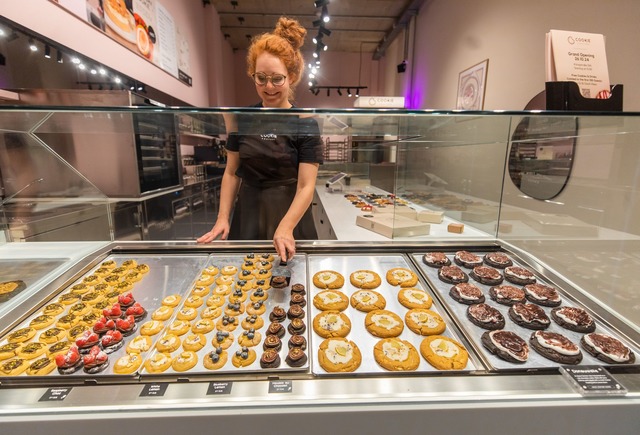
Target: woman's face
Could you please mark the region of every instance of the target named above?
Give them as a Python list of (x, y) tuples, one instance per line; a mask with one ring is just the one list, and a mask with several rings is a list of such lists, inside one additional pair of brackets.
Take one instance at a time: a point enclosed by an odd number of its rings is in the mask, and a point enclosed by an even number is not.
[(290, 82), (286, 67), (280, 58), (266, 52), (259, 55), (256, 60), (256, 67), (255, 74), (263, 74), (269, 77), (275, 75), (287, 76), (284, 82), (281, 86), (274, 86), (272, 80), (268, 79), (265, 85), (255, 84), (257, 92), (262, 101), (263, 107), (278, 108), (290, 108), (291, 106), (288, 100), (290, 89)]

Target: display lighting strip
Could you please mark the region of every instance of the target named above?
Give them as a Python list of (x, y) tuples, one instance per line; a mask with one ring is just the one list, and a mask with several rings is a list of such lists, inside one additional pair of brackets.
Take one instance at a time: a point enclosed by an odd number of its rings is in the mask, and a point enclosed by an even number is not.
[[(91, 76), (101, 77), (104, 81), (76, 81), (77, 84), (87, 85), (89, 90), (96, 89), (127, 89), (138, 92), (146, 93), (146, 85), (130, 78), (123, 79), (116, 73), (109, 70), (105, 67), (100, 65), (95, 65), (93, 61), (74, 53), (66, 55), (71, 58), (71, 62), (81, 71)], [(18, 30), (11, 28), (4, 24), (0, 24), (0, 38), (4, 39), (7, 43), (14, 41), (20, 38), (19, 32), (23, 33), (28, 39), (28, 50), (32, 53), (36, 53), (40, 51), (40, 45), (44, 50), (43, 54), (46, 59), (52, 59), (52, 50), (58, 52), (54, 60), (60, 64), (64, 63), (64, 52), (61, 48), (56, 46), (50, 41), (42, 39), (37, 36), (26, 33), (22, 30)]]
[(309, 88), (310, 92), (317, 96), (321, 91), (326, 90), (326, 95), (330, 97), (331, 90), (335, 90), (339, 96), (344, 96), (343, 89), (346, 93), (346, 96), (351, 97), (355, 96), (356, 97), (360, 97), (360, 91), (367, 88), (367, 86), (320, 86), (316, 85)]
[(325, 26), (330, 20), (328, 9), (329, 0), (316, 0), (314, 3), (314, 7), (320, 10), (318, 19), (313, 21), (313, 26), (318, 28), (318, 34), (312, 38), (315, 45), (315, 49), (313, 53), (313, 63), (308, 64), (310, 72), (308, 76), (309, 80), (308, 84), (311, 91), (312, 92), (318, 88), (318, 83), (317, 78), (320, 68), (320, 54), (328, 49), (328, 45), (323, 40), (324, 36), (328, 37), (331, 35), (331, 31)]

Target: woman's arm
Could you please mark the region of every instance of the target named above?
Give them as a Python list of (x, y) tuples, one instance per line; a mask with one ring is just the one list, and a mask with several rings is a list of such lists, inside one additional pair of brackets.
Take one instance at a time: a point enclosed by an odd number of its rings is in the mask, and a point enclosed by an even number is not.
[(219, 237), (223, 240), (227, 239), (229, 233), (231, 212), (236, 198), (241, 181), (236, 175), (239, 164), (239, 152), (227, 151), (227, 161), (225, 170), (222, 178), (220, 196), (220, 203), (217, 220), (211, 230), (197, 239), (197, 243), (207, 243), (212, 241)]
[(282, 259), (287, 260), (291, 259), (295, 253), (295, 240), (293, 235), (293, 231), (312, 202), (314, 194), (319, 164), (315, 163), (299, 163), (299, 169), (297, 187), (295, 196), (288, 210), (275, 231), (273, 242), (277, 253)]

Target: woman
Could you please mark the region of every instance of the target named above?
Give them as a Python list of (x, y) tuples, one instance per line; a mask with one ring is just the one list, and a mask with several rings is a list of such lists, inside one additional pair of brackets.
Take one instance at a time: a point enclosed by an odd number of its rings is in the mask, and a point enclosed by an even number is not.
[[(318, 168), (322, 160), (322, 146), (317, 122), (313, 119), (279, 113), (272, 114), (241, 115), (227, 127), (230, 132), (227, 143), (227, 163), (222, 180), (219, 213), (213, 228), (198, 239), (198, 243), (208, 243), (217, 238), (251, 240), (272, 239), (277, 253), (285, 261), (294, 256), (296, 238), (308, 240), (317, 238), (310, 207), (314, 192)], [(247, 54), (248, 74), (254, 81), (258, 95), (262, 101), (256, 107), (287, 109), (292, 107), (293, 89), (302, 77), (304, 62), (300, 49), (304, 42), (306, 31), (296, 20), (280, 17), (274, 32), (260, 35), (253, 40)]]

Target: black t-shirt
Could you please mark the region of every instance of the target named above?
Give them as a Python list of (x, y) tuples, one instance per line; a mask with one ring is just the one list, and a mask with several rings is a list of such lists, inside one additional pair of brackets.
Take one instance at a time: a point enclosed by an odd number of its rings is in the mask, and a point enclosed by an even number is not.
[(298, 180), (298, 163), (322, 163), (322, 144), (318, 124), (315, 119), (306, 117), (302, 118), (297, 115), (279, 114), (239, 115), (237, 120), (238, 132), (229, 134), (226, 150), (239, 152), (240, 165), (236, 173), (244, 182), (257, 187), (266, 187), (291, 184)]

